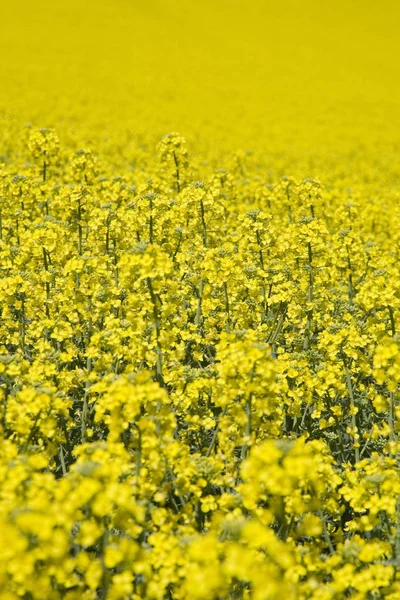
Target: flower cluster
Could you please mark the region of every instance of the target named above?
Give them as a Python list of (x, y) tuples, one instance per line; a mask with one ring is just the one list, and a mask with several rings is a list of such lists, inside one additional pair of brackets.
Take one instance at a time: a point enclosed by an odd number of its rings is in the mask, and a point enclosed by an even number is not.
[(0, 599), (187, 600), (371, 599), (400, 597), (400, 440), (400, 352), (398, 344), (400, 292), (397, 270), (400, 242), (397, 196), (390, 188), (370, 195), (370, 181), (360, 181), (351, 199), (334, 176), (325, 183), (263, 174), (257, 158), (238, 152), (222, 170), (190, 153), (183, 138), (174, 132), (161, 140), (157, 153), (137, 147), (130, 157), (109, 158), (102, 146), (78, 150), (70, 140), (60, 144), (55, 130), (32, 129), (0, 166), (0, 399)]

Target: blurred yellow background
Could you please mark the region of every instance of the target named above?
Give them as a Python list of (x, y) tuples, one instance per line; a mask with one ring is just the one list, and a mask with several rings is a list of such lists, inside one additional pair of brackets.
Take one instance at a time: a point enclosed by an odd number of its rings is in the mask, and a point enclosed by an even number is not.
[(356, 0), (321, 2), (310, 0), (299, 2), (293, 0), (240, 2), (223, 0), (196, 2), (161, 0), (57, 0), (17, 0), (2, 3), (0, 14), (1, 27), (0, 108), (3, 115), (42, 126), (95, 124), (100, 135), (129, 131), (137, 135), (158, 137), (174, 129), (189, 139), (227, 149), (266, 150), (273, 148), (275, 152), (349, 151), (361, 147), (374, 151), (397, 146), (397, 138), (400, 91), (398, 71), (399, 51), (398, 23), (400, 15), (399, 4), (392, 0), (377, 2)]

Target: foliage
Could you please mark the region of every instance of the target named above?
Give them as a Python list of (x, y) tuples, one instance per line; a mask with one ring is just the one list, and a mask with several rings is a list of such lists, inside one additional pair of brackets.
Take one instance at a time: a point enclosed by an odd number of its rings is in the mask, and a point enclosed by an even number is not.
[(1, 580), (2, 598), (256, 598), (394, 598), (400, 591), (396, 568), (400, 555), (398, 400), (400, 352), (397, 335), (400, 293), (397, 277), (399, 230), (390, 225), (398, 212), (395, 198), (345, 199), (316, 180), (284, 178), (267, 185), (248, 156), (245, 177), (239, 160), (228, 170), (203, 175), (201, 161), (190, 157), (183, 138), (174, 133), (161, 139), (157, 156), (146, 155), (141, 168), (116, 177), (111, 166), (91, 149), (76, 151), (59, 143), (56, 131), (29, 129), (19, 147), (23, 160), (8, 160), (1, 170), (1, 352), (2, 434), (0, 510), (2, 543)]

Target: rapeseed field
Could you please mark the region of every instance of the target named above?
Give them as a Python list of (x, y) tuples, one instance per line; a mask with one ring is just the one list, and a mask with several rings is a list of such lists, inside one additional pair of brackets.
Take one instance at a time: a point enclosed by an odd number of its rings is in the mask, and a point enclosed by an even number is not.
[(400, 600), (400, 96), (398, 23), (400, 12), (396, 1), (275, 2), (271, 0), (183, 2), (179, 0), (2, 1), (0, 9), (0, 600), (361, 600)]

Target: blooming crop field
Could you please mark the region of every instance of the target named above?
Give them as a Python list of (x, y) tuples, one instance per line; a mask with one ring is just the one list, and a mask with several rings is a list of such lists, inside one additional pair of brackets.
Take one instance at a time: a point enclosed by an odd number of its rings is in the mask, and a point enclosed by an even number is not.
[(400, 600), (400, 98), (398, 22), (400, 12), (396, 2), (256, 0), (248, 4), (237, 1), (127, 0), (17, 0), (0, 7), (0, 386), (0, 600), (360, 600)]

